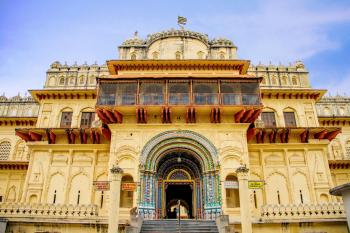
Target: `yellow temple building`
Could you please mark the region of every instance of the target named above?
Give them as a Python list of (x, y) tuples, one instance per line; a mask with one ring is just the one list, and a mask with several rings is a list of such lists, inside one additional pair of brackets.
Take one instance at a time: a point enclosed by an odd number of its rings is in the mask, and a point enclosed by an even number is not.
[[(12, 233), (139, 232), (178, 232), (182, 226), (182, 232), (283, 233), (344, 233), (348, 231), (342, 198), (330, 195), (329, 189), (350, 181), (350, 97), (341, 96), (325, 97), (326, 90), (311, 88), (307, 69), (300, 60), (290, 65), (252, 65), (249, 60), (237, 58), (237, 46), (226, 38), (209, 39), (208, 35), (183, 29), (153, 33), (143, 40), (136, 34), (118, 47), (119, 60), (107, 60), (105, 65), (69, 65), (53, 62), (46, 74), (46, 79), (43, 89), (28, 90), (31, 96), (0, 97), (0, 232)], [(179, 227), (177, 217), (181, 218)]]

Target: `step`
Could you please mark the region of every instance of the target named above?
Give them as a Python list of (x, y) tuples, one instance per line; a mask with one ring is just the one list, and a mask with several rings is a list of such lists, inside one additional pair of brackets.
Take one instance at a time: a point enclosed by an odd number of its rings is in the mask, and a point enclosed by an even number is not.
[[(179, 232), (179, 229), (178, 220), (174, 219), (172, 220), (145, 220), (142, 225), (141, 229), (141, 233), (166, 233)], [(192, 233), (190, 232), (196, 233), (194, 232), (201, 233), (218, 233), (218, 230), (215, 221), (207, 220), (189, 220), (185, 219), (187, 220), (182, 220), (180, 221), (181, 225), (180, 228), (182, 233)]]

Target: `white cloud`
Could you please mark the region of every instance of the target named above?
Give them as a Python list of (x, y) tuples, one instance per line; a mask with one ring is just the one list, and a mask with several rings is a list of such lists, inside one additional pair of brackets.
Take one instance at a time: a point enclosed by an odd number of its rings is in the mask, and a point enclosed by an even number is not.
[(205, 20), (214, 28), (228, 28), (226, 35), (233, 39), (239, 48), (240, 57), (250, 59), (255, 63), (259, 61), (266, 63), (270, 61), (274, 63), (282, 62), (285, 63), (299, 59), (307, 59), (323, 51), (336, 49), (341, 46), (340, 42), (332, 39), (329, 34), (329, 31), (332, 26), (338, 23), (350, 22), (350, 7), (346, 8), (342, 7), (308, 7), (307, 3), (311, 1), (292, 1), (269, 0), (260, 2), (261, 4), (247, 12), (218, 13), (214, 11), (210, 17), (201, 20)]

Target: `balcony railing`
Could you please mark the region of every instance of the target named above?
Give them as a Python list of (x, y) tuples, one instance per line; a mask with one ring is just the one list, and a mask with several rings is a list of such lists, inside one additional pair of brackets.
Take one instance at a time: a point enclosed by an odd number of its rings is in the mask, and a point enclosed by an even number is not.
[(46, 217), (68, 218), (66, 217), (75, 218), (79, 218), (94, 217), (98, 216), (98, 207), (95, 205), (75, 205), (61, 204), (63, 205), (57, 204), (58, 205), (50, 204), (40, 204), (18, 203), (2, 203), (0, 206), (0, 217), (33, 217), (37, 218), (42, 217)]
[(261, 218), (266, 221), (273, 220), (281, 220), (285, 221), (301, 219), (311, 219), (330, 218), (345, 219), (345, 214), (344, 207), (343, 203), (335, 203), (313, 204), (314, 203), (307, 204), (291, 205), (293, 204), (281, 205), (268, 205), (262, 206), (261, 213)]

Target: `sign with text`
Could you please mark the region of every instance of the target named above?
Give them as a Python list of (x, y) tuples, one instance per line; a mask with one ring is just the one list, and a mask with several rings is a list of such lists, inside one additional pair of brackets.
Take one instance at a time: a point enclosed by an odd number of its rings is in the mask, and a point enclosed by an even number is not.
[(224, 181), (224, 188), (227, 189), (237, 189), (239, 188), (238, 181)]
[(93, 187), (94, 186), (96, 191), (108, 191), (110, 188), (109, 181), (94, 181), (93, 183)]
[(264, 186), (265, 182), (263, 181), (259, 181), (255, 180), (257, 181), (248, 181), (248, 188), (251, 189), (262, 189)]
[(133, 182), (125, 182), (121, 183), (122, 192), (123, 191), (135, 191), (136, 189), (137, 184)]

